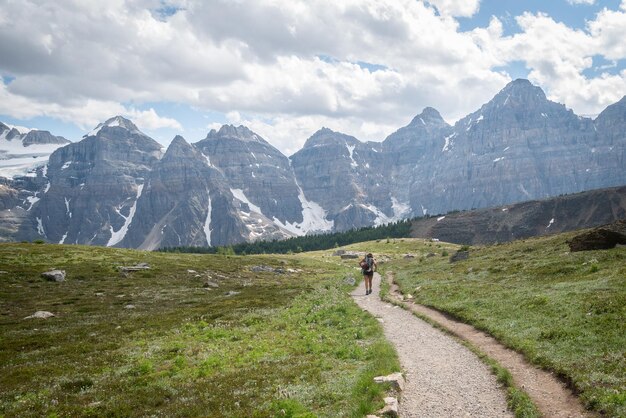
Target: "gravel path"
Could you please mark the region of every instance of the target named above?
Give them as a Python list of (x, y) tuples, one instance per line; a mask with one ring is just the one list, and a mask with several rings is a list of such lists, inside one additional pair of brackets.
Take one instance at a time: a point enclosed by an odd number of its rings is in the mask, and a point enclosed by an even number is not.
[(442, 333), (404, 309), (389, 304), (380, 300), (378, 296), (380, 285), (380, 274), (374, 276), (373, 294), (366, 296), (363, 281), (352, 294), (357, 304), (379, 319), (383, 326), (386, 337), (396, 347), (406, 379), (406, 384), (400, 400), (400, 417), (513, 417), (507, 409), (505, 395), (489, 368), (467, 349), (449, 336)]

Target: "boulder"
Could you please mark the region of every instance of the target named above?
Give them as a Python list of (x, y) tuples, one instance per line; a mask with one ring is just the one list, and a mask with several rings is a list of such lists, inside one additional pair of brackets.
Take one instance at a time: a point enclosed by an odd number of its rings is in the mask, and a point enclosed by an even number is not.
[(66, 276), (66, 272), (63, 270), (58, 270), (54, 269), (56, 270), (52, 270), (45, 272), (41, 273), (41, 277), (49, 281), (59, 282), (63, 282), (64, 281)]
[(452, 263), (457, 262), (463, 260), (467, 260), (469, 257), (469, 251), (457, 251), (455, 254), (450, 257), (450, 262)]
[(332, 254), (332, 256), (340, 256), (346, 253), (346, 250), (342, 249), (341, 249), (334, 251)]
[(626, 220), (622, 220), (614, 223), (596, 228), (573, 237), (568, 243), (571, 252), (608, 249), (614, 248), (617, 244), (626, 245)]
[(47, 311), (38, 311), (33, 314), (24, 318), (25, 319), (47, 319), (51, 317), (55, 317), (56, 316), (52, 313)]

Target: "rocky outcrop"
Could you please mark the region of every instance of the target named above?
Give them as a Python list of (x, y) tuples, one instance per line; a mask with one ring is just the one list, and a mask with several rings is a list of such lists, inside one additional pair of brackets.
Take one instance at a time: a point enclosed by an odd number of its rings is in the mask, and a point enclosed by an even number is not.
[(62, 145), (71, 143), (72, 142), (63, 137), (59, 136), (54, 136), (48, 131), (32, 130), (23, 138), (22, 142), (25, 147), (36, 144), (62, 144)]
[(626, 220), (623, 220), (587, 231), (572, 238), (568, 243), (571, 252), (597, 250), (602, 250), (614, 248), (617, 244), (626, 245)]

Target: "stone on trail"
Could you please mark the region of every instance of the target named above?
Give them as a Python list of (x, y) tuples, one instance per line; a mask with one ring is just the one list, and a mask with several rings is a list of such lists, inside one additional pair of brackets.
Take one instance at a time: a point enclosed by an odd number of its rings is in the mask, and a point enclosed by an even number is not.
[(56, 316), (52, 313), (47, 311), (38, 311), (31, 315), (24, 318), (25, 319), (47, 319), (51, 317), (55, 317)]
[(381, 415), (389, 417), (398, 417), (398, 408), (399, 410), (398, 399), (395, 397), (384, 397), (385, 407), (381, 410), (379, 412)]
[(405, 381), (404, 377), (401, 372), (397, 372), (386, 376), (378, 376), (373, 379), (377, 383), (382, 383), (389, 382), (395, 390), (400, 391), (404, 390), (404, 385)]
[(52, 270), (45, 272), (41, 273), (41, 277), (49, 281), (60, 282), (64, 281), (66, 276), (66, 272), (64, 270), (60, 270), (54, 269), (56, 270)]

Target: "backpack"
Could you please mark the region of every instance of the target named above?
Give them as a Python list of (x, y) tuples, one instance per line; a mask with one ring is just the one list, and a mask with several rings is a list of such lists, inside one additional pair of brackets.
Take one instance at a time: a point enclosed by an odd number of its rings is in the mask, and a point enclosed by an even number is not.
[(366, 258), (362, 260), (359, 264), (364, 274), (365, 273), (370, 273), (374, 270), (372, 270), (373, 262), (373, 258), (370, 258), (366, 257)]

